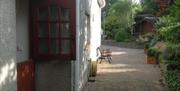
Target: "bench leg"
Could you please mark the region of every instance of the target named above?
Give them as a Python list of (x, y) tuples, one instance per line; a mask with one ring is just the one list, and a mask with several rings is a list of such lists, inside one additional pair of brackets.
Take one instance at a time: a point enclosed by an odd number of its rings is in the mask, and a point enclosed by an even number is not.
[(109, 57), (112, 62), (112, 57), (110, 55)]
[(109, 57), (107, 57), (109, 63), (111, 63), (111, 58)]
[(101, 64), (102, 60), (102, 57), (99, 63)]

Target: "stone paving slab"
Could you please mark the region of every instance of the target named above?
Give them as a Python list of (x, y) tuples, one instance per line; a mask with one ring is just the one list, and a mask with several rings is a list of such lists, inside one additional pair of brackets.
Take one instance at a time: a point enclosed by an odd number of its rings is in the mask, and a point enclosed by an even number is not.
[(97, 75), (94, 79), (95, 79), (95, 82), (88, 82), (86, 85), (86, 86), (83, 91), (168, 91), (166, 86), (161, 84), (159, 80), (163, 78), (161, 75), (161, 72), (159, 66), (157, 65), (146, 64), (146, 57), (144, 54), (143, 49), (135, 49), (123, 48), (112, 46), (103, 46), (103, 48), (110, 48), (113, 53), (112, 59), (113, 59), (112, 63), (110, 64), (109, 65), (108, 61), (102, 61), (102, 63), (100, 64), (98, 64), (98, 68)]

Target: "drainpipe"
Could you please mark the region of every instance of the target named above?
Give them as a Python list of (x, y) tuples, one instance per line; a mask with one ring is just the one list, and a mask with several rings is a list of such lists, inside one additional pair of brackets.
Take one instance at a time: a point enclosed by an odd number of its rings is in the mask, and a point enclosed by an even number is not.
[(80, 0), (76, 0), (76, 61), (74, 63), (75, 67), (74, 65), (74, 73), (73, 71), (74, 75), (73, 74), (74, 78), (73, 81), (74, 79), (73, 90), (74, 91), (79, 91), (79, 77), (80, 79), (79, 75), (80, 71), (79, 73), (79, 59), (80, 61), (79, 57), (80, 59), (79, 54), (79, 40), (80, 42), (79, 37), (80, 33), (79, 35), (80, 25)]

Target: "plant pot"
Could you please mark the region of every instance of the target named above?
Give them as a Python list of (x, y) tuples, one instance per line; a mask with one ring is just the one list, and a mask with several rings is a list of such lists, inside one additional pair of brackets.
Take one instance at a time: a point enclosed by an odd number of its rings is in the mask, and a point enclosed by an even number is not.
[(91, 61), (90, 76), (91, 77), (95, 77), (97, 74), (97, 62), (95, 61)]
[(157, 64), (157, 62), (156, 58), (151, 56), (147, 56), (147, 64)]

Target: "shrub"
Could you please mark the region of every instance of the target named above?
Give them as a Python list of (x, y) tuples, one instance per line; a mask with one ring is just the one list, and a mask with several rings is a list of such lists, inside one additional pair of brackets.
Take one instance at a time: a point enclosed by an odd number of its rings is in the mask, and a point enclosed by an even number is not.
[(150, 56), (158, 58), (158, 57), (160, 53), (158, 50), (159, 49), (153, 48), (149, 48), (147, 52), (147, 55)]
[(106, 39), (112, 39), (113, 33), (109, 31), (105, 31)]
[(129, 33), (127, 31), (123, 30), (119, 30), (115, 35), (114, 39), (118, 42), (123, 42), (128, 41), (126, 40), (130, 41), (129, 40), (127, 40), (131, 38)]
[(152, 46), (154, 46), (159, 40), (159, 38), (157, 34), (155, 34), (152, 38), (149, 45)]
[(144, 46), (145, 49), (148, 49), (149, 47), (149, 43), (146, 43)]
[(171, 60), (167, 62), (168, 66), (167, 65), (167, 70), (180, 70), (180, 62), (178, 61)]
[(170, 53), (169, 59), (171, 60), (180, 61), (180, 43), (176, 44), (168, 43), (167, 48), (169, 55)]
[(168, 84), (168, 86), (170, 90), (171, 91), (180, 91), (180, 72), (178, 71), (167, 71), (166, 76), (166, 80)]

